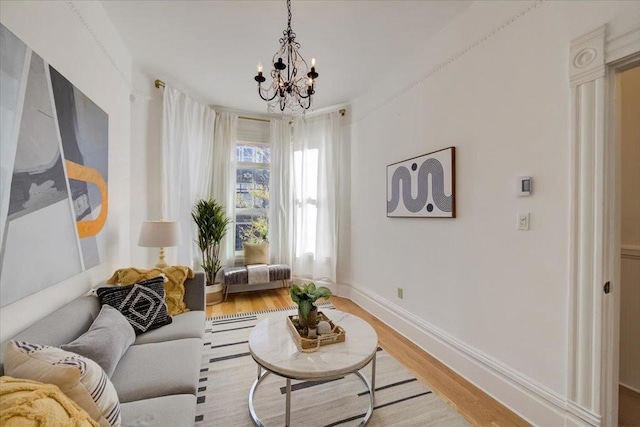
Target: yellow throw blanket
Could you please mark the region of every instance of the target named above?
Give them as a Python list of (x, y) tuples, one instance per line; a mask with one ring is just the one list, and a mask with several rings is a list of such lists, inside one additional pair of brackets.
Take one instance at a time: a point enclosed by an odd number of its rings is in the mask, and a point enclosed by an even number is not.
[(66, 395), (55, 385), (6, 376), (1, 376), (0, 381), (0, 424), (4, 427), (70, 426), (79, 427), (99, 427), (98, 423), (91, 418), (88, 413)]
[(171, 266), (163, 268), (143, 269), (132, 267), (117, 270), (113, 275), (106, 283), (110, 284), (127, 285), (131, 285), (138, 282), (154, 278), (163, 274), (168, 279), (164, 284), (165, 294), (165, 300), (167, 304), (168, 314), (172, 316), (183, 313), (188, 312), (189, 310), (183, 300), (185, 292), (184, 283), (187, 278), (194, 278), (194, 273), (189, 267), (183, 266)]

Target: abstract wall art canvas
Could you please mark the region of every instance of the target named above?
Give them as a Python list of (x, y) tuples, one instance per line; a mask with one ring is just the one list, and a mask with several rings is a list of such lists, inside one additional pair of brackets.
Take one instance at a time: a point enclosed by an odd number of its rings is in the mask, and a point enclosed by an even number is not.
[(455, 218), (456, 214), (455, 205), (455, 146), (444, 149), (392, 164), (387, 166), (387, 217), (428, 217)]
[(104, 262), (106, 257), (106, 223), (108, 208), (108, 115), (4, 26), (0, 26), (0, 93), (2, 101), (0, 131), (0, 305), (4, 306)]

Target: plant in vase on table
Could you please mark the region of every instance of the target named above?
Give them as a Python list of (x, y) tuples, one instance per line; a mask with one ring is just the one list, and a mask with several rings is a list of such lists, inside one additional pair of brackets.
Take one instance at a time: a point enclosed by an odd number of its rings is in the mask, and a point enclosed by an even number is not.
[[(197, 201), (193, 208), (191, 215), (198, 229), (198, 237), (196, 242), (202, 254), (202, 262), (201, 266), (205, 273), (205, 278), (207, 287), (207, 304), (216, 303), (222, 301), (222, 285), (215, 282), (216, 276), (222, 266), (219, 258), (220, 252), (220, 245), (222, 240), (226, 234), (227, 228), (231, 221), (226, 215), (224, 208), (213, 199), (206, 200), (202, 199)], [(213, 288), (208, 288), (212, 286), (216, 286)]]
[(299, 285), (294, 284), (291, 288), (291, 298), (298, 306), (297, 329), (303, 332), (301, 335), (315, 335), (318, 324), (317, 307), (314, 303), (320, 298), (328, 299), (332, 294), (329, 288), (323, 286), (317, 287), (312, 281), (311, 283)]

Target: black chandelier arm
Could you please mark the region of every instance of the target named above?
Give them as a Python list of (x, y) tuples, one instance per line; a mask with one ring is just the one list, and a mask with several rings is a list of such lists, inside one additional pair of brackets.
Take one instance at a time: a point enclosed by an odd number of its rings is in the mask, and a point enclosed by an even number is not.
[[(270, 98), (263, 96), (262, 91), (264, 90), (259, 83), (258, 88), (258, 93), (262, 100), (267, 101), (267, 102), (271, 101), (276, 98), (277, 94), (278, 96), (278, 91), (275, 91), (274, 95), (271, 97)], [(266, 91), (264, 92), (268, 94), (268, 91)]]
[(305, 98), (309, 100), (308, 101), (306, 108), (300, 101), (301, 108), (302, 107), (306, 110), (310, 108), (312, 103), (311, 100), (311, 94)]
[(312, 87), (310, 92), (308, 88), (306, 88), (308, 89), (302, 92), (298, 91), (296, 91), (298, 96), (302, 99), (306, 99), (308, 98), (310, 99), (311, 97), (315, 92)]

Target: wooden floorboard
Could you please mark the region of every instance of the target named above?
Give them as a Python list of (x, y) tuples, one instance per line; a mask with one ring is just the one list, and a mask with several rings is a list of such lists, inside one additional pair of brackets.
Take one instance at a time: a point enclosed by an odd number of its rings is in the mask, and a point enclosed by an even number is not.
[(640, 393), (638, 393), (621, 385), (619, 388), (619, 414), (618, 421), (619, 427), (636, 427), (640, 426)]
[[(479, 426), (529, 426), (527, 422), (482, 391), (375, 317), (350, 300), (333, 296), (330, 301), (340, 310), (354, 314), (369, 322), (377, 332), (380, 346), (411, 371), (472, 424)], [(269, 290), (230, 294), (227, 301), (217, 305), (207, 307), (207, 316), (216, 316), (294, 306), (287, 289)]]

